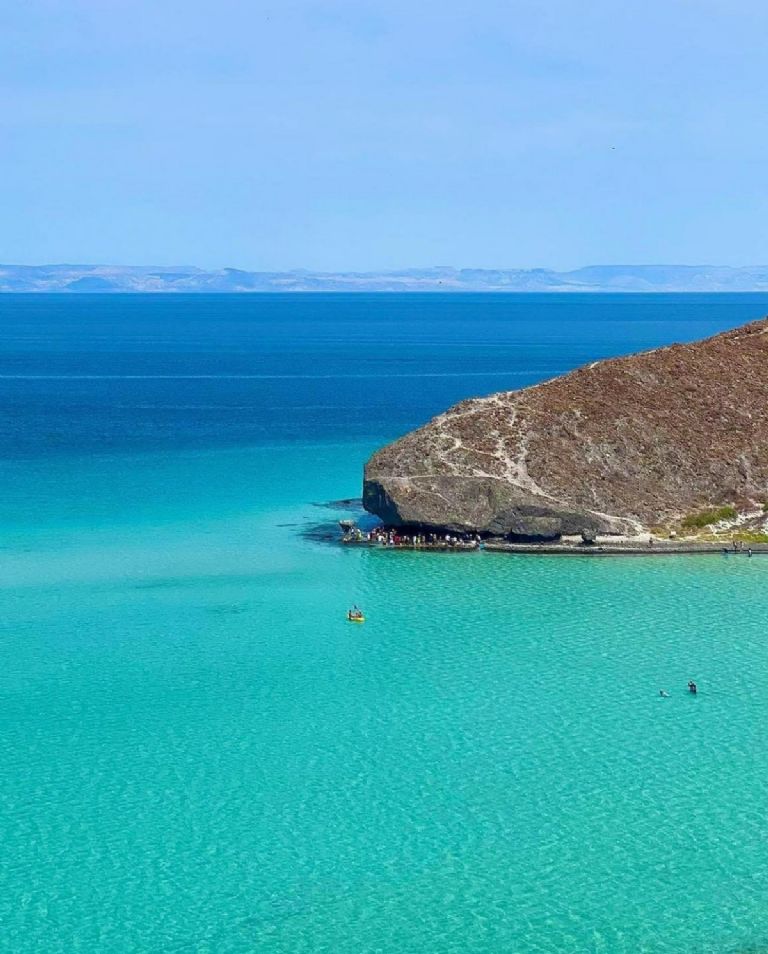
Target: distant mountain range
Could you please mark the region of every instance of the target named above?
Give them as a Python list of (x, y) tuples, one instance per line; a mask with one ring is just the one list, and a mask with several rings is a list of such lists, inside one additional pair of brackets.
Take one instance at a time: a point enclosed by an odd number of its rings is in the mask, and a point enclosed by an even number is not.
[(768, 291), (768, 266), (743, 267), (650, 265), (644, 266), (590, 266), (564, 272), (547, 269), (464, 269), (449, 267), (418, 268), (375, 272), (315, 272), (300, 270), (281, 272), (260, 272), (235, 269), (207, 270), (189, 266), (160, 267), (153, 266), (64, 265), (0, 266), (0, 292), (166, 293), (327, 292), (724, 292)]

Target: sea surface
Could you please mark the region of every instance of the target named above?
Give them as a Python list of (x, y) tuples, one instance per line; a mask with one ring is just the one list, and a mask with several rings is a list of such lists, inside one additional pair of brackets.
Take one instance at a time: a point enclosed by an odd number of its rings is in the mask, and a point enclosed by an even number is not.
[[(351, 512), (339, 500), (359, 496), (363, 462), (375, 448), (464, 397), (523, 386), (591, 360), (711, 334), (768, 313), (768, 295), (601, 295), (13, 296), (0, 296), (0, 949), (17, 954), (172, 952), (195, 954), (496, 954), (500, 952), (695, 952), (768, 952), (768, 557), (656, 557), (606, 560), (349, 550), (316, 541), (317, 529)], [(368, 613), (364, 627), (344, 621), (353, 601)], [(698, 698), (684, 692), (689, 677), (701, 686)]]

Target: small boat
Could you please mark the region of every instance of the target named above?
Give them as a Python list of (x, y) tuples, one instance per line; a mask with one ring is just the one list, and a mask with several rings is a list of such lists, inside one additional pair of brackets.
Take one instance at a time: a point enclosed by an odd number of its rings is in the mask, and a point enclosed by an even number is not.
[(347, 618), (349, 622), (364, 623), (365, 621), (365, 616), (361, 613), (354, 613), (350, 610), (347, 615)]

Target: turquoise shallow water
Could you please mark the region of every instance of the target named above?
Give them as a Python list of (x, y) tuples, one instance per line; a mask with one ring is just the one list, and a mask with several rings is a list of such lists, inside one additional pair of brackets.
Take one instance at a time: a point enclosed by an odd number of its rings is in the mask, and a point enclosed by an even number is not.
[[(292, 380), (290, 407), (282, 390), (254, 402), (270, 441), (202, 440), (235, 399), (229, 390), (187, 393), (186, 428), (171, 441), (167, 414), (183, 402), (140, 384), (90, 391), (69, 365), (61, 390), (52, 377), (28, 394), (16, 377), (4, 392), (3, 368), (45, 357), (16, 332), (0, 359), (0, 425), (15, 449), (0, 462), (0, 739), (1, 949), (16, 952), (146, 952), (360, 954), (364, 952), (695, 952), (725, 954), (768, 949), (768, 741), (768, 645), (765, 610), (768, 558), (720, 557), (586, 560), (348, 550), (312, 542), (301, 531), (343, 514), (320, 504), (358, 493), (361, 465), (378, 441), (378, 417), (365, 438), (343, 432), (344, 407), (359, 424), (358, 392), (341, 369), (320, 394)], [(656, 321), (612, 324), (604, 318), (548, 334), (553, 365), (660, 334)], [(174, 363), (174, 340), (141, 329), (141, 356), (89, 330), (76, 361), (133, 373), (151, 359)], [(399, 426), (445, 396), (446, 379), (465, 389), (481, 359), (446, 378), (417, 377), (378, 396)], [(533, 330), (516, 322), (494, 331), (510, 370), (529, 374)], [(689, 316), (688, 336), (737, 322), (753, 304), (711, 304), (703, 326)], [(342, 408), (326, 430), (307, 424), (299, 437), (291, 423), (304, 405)], [(367, 609), (366, 625), (350, 626), (343, 615), (353, 600)], [(445, 354), (427, 374), (452, 365), (450, 332)], [(395, 368), (397, 342), (378, 353)], [(220, 369), (224, 358), (207, 351), (203, 364)], [(684, 690), (693, 676), (702, 690), (694, 700)], [(234, 416), (251, 413), (243, 391)], [(269, 433), (270, 412), (281, 425)]]
[[(147, 519), (86, 529), (67, 522), (7, 545), (2, 566), (0, 666), (3, 848), (0, 905), (6, 948), (15, 951), (653, 951), (737, 951), (768, 937), (768, 867), (765, 840), (768, 659), (764, 606), (768, 560), (729, 557), (593, 560), (349, 551), (306, 542), (296, 531), (326, 514), (308, 502), (316, 492), (351, 486), (367, 446), (317, 449), (315, 474), (306, 473), (301, 449), (229, 451), (143, 459), (146, 486), (118, 457), (80, 464), (91, 486), (119, 493), (127, 505), (187, 480), (190, 494)], [(196, 487), (220, 485), (226, 505), (200, 516)], [(364, 628), (347, 625), (343, 610), (355, 598), (370, 614)], [(263, 504), (258, 512), (236, 510), (237, 490)], [(683, 691), (691, 675), (701, 684), (696, 700)]]

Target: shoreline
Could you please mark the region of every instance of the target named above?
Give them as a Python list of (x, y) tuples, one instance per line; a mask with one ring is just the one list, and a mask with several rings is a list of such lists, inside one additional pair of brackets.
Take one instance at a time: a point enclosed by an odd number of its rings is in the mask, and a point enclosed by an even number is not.
[(407, 542), (389, 543), (372, 540), (347, 539), (343, 537), (339, 542), (343, 546), (392, 551), (418, 551), (448, 553), (475, 553), (482, 550), (497, 553), (507, 553), (521, 555), (594, 557), (629, 556), (712, 555), (750, 557), (754, 555), (768, 555), (768, 543), (756, 543), (738, 547), (710, 541), (689, 541), (669, 542), (655, 541), (651, 545), (646, 541), (598, 542), (591, 544), (570, 542), (534, 543), (516, 542), (501, 540), (486, 540), (475, 543), (458, 541), (454, 544), (442, 543), (417, 543)]
[(695, 542), (668, 544), (656, 542), (651, 546), (646, 543), (631, 544), (627, 542), (619, 544), (601, 543), (592, 545), (554, 544), (529, 544), (501, 541), (485, 543), (484, 548), (495, 552), (502, 552), (547, 555), (562, 555), (587, 557), (616, 556), (649, 556), (694, 555), (749, 556), (768, 553), (768, 544), (753, 544), (740, 549), (711, 542)]

